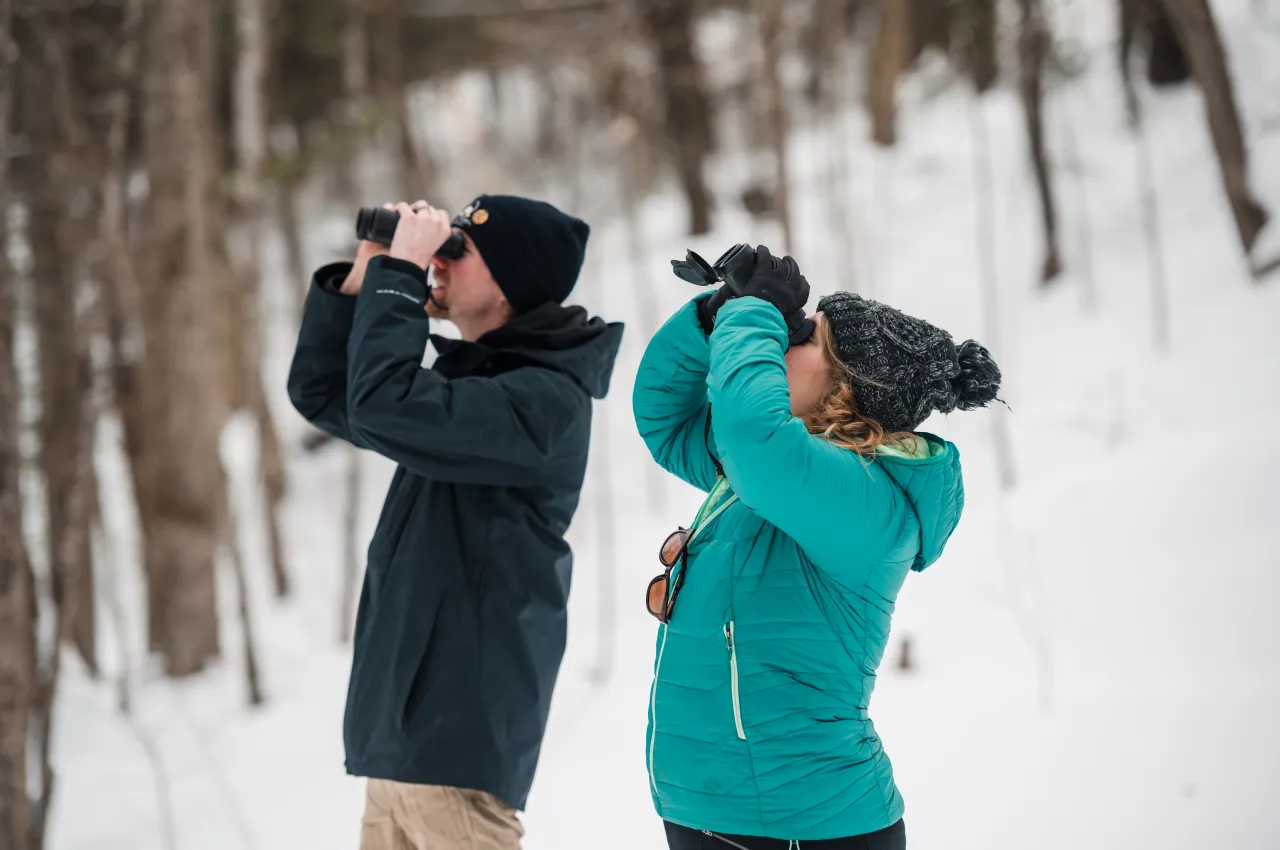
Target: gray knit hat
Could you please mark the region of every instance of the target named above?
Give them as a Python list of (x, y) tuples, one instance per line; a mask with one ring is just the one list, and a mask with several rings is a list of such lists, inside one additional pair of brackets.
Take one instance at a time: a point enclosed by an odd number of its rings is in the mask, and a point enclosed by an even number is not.
[(967, 410), (984, 407), (996, 399), (1002, 375), (985, 348), (971, 339), (956, 347), (950, 334), (922, 320), (907, 315), (884, 304), (846, 292), (837, 292), (820, 299), (817, 309), (825, 315), (842, 361), (851, 369), (856, 399), (860, 413), (878, 422), (888, 432), (915, 431), (934, 410), (947, 414), (956, 409)]

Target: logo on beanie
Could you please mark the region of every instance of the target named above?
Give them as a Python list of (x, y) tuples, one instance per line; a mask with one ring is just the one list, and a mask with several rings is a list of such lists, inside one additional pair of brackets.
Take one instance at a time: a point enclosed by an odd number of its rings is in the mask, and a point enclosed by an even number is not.
[(482, 225), (488, 220), (489, 214), (487, 210), (479, 208), (480, 199), (477, 199), (462, 209), (459, 217), (476, 225)]

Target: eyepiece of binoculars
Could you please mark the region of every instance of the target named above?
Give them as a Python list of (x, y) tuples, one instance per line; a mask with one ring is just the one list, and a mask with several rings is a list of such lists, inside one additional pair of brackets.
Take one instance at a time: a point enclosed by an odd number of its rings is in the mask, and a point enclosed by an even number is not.
[(756, 251), (749, 244), (739, 243), (729, 248), (713, 263), (709, 263), (694, 251), (688, 250), (683, 261), (671, 260), (674, 274), (682, 280), (702, 286), (714, 285), (722, 281), (727, 282), (735, 290), (744, 284), (753, 272), (756, 258)]
[[(361, 207), (357, 214), (355, 228), (357, 238), (363, 241), (369, 241), (390, 246), (400, 217), (398, 212), (381, 207)], [(454, 230), (435, 255), (444, 259), (457, 259), (464, 253), (465, 241), (462, 234)]]

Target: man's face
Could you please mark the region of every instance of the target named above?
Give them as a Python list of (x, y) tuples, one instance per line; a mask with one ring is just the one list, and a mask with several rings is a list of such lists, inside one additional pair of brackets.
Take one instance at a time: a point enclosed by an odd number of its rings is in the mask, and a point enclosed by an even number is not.
[(469, 237), (462, 231), (457, 232), (462, 232), (465, 245), (463, 256), (455, 259), (432, 258), (432, 293), (427, 305), (427, 314), (434, 318), (450, 320), (461, 327), (478, 324), (494, 324), (494, 319), (501, 318), (496, 324), (502, 324), (510, 308), (486, 264)]

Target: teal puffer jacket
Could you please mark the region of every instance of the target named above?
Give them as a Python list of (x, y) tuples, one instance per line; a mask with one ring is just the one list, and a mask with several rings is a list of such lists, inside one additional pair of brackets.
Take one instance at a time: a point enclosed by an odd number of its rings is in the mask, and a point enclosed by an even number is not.
[[(817, 840), (864, 834), (894, 824), (905, 809), (867, 707), (886, 646), (895, 599), (910, 570), (922, 570), (938, 558), (962, 511), (963, 492), (958, 452), (952, 444), (925, 434), (917, 457), (880, 455), (871, 461), (809, 434), (801, 421), (791, 416), (784, 361), (788, 330), (775, 307), (748, 296), (730, 301), (720, 310), (710, 338), (699, 327), (693, 302), (678, 311), (650, 341), (637, 376), (633, 400), (636, 423), (655, 460), (670, 472), (711, 494), (723, 509), (703, 524), (690, 546), (686, 572), (670, 624), (658, 628), (646, 752), (653, 800), (660, 817), (679, 825), (724, 833), (797, 840)], [(726, 480), (719, 481), (712, 454), (721, 461)]]

